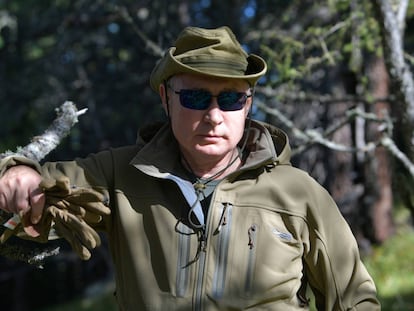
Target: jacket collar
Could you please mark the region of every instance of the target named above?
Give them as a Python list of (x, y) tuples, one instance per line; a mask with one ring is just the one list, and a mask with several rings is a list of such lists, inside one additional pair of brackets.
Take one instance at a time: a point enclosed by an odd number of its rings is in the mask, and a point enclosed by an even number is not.
[[(148, 175), (163, 177), (162, 175), (171, 173), (176, 175), (180, 170), (180, 154), (177, 142), (174, 137), (171, 129), (169, 123), (145, 128), (140, 131), (137, 142), (141, 149), (132, 160), (130, 163)], [(262, 165), (272, 164), (289, 164), (291, 153), (287, 135), (281, 130), (268, 124), (252, 120), (247, 120), (245, 134), (241, 140), (240, 147), (246, 142), (245, 152), (243, 152), (245, 159), (245, 163), (241, 170), (258, 167)]]

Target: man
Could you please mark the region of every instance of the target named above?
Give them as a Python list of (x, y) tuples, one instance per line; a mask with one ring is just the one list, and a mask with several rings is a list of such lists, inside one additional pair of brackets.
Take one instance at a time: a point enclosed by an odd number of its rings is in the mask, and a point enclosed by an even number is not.
[[(116, 273), (116, 298), (121, 310), (302, 310), (308, 308), (305, 292), (307, 284), (313, 289), (318, 310), (380, 310), (374, 284), (360, 260), (357, 245), (349, 228), (329, 194), (306, 173), (290, 165), (290, 149), (286, 135), (276, 128), (251, 120), (249, 116), (256, 82), (266, 71), (266, 62), (258, 56), (246, 54), (229, 28), (207, 29), (188, 27), (179, 36), (174, 45), (156, 65), (151, 76), (151, 87), (159, 92), (163, 107), (169, 119), (167, 124), (141, 131), (137, 145), (114, 149), (69, 162), (46, 163), (42, 166), (23, 158), (9, 157), (0, 162), (0, 208), (21, 215), (23, 233), (33, 238), (43, 239), (50, 226), (69, 241), (82, 258), (89, 259), (89, 251), (100, 242), (92, 228), (107, 232)], [(99, 203), (103, 201), (109, 208)]]

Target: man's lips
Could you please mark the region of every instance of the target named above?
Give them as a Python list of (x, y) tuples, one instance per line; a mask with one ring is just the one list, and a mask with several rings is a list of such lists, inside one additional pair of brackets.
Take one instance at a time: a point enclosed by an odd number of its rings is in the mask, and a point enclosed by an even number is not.
[(211, 141), (217, 141), (223, 139), (223, 136), (218, 135), (206, 134), (199, 134), (201, 135), (197, 135), (204, 140)]

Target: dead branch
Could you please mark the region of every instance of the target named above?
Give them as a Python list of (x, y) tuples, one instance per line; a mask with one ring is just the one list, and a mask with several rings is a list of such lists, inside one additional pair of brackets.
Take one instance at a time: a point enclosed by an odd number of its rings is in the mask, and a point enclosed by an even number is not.
[(23, 156), (39, 162), (48, 154), (57, 147), (61, 140), (67, 136), (74, 124), (78, 123), (78, 117), (86, 112), (87, 109), (85, 109), (78, 111), (75, 105), (69, 101), (67, 101), (56, 110), (57, 114), (57, 117), (52, 124), (42, 135), (34, 137), (30, 143), (24, 147), (18, 147), (15, 152), (7, 151), (0, 155), (0, 158), (13, 155), (14, 156)]
[[(66, 101), (56, 110), (57, 116), (48, 129), (44, 133), (39, 136), (34, 137), (30, 143), (24, 147), (18, 147), (16, 152), (8, 151), (0, 154), (0, 158), (11, 156), (23, 156), (39, 162), (49, 153), (58, 146), (62, 139), (68, 135), (71, 129), (78, 121), (78, 117), (86, 112), (87, 109), (77, 110), (76, 106), (70, 101)], [(37, 266), (41, 268), (45, 258), (56, 255), (60, 252), (58, 247), (43, 246), (42, 248), (38, 247), (34, 248), (26, 243), (19, 243), (17, 238), (15, 242), (0, 244), (0, 255), (8, 258), (12, 260), (22, 261)], [(3, 224), (14, 215), (0, 211), (0, 223)]]
[(138, 28), (132, 17), (125, 6), (120, 6), (117, 5), (113, 6), (114, 11), (118, 13), (123, 20), (130, 26), (135, 33), (145, 44), (146, 49), (152, 53), (154, 55), (158, 57), (162, 57), (164, 54), (164, 52), (161, 47), (147, 37), (147, 35)]
[[(411, 175), (414, 177), (414, 165), (407, 156), (400, 150), (392, 139), (393, 131), (393, 124), (391, 118), (386, 115), (382, 118), (373, 113), (366, 113), (359, 108), (351, 109), (347, 112), (344, 118), (339, 122), (329, 127), (324, 131), (319, 131), (314, 129), (306, 130), (302, 130), (295, 126), (293, 122), (278, 109), (269, 107), (263, 103), (256, 101), (255, 105), (264, 112), (277, 118), (280, 123), (291, 131), (294, 137), (302, 141), (299, 147), (292, 148), (292, 155), (298, 154), (309, 148), (312, 144), (318, 144), (326, 147), (332, 150), (344, 152), (370, 152), (380, 145), (383, 146), (407, 168)], [(364, 146), (348, 146), (334, 142), (329, 138), (333, 133), (357, 118), (361, 118), (367, 121), (379, 123), (381, 125), (377, 128), (382, 132), (377, 141), (366, 142)]]
[(414, 177), (414, 165), (404, 153), (398, 148), (393, 140), (388, 136), (384, 136), (381, 140), (381, 144), (399, 160), (401, 161), (408, 170), (412, 177)]
[(295, 126), (293, 122), (279, 110), (276, 108), (271, 108), (260, 102), (256, 101), (255, 104), (262, 111), (275, 117), (286, 127), (291, 131), (294, 137), (302, 141), (300, 146), (292, 149), (292, 155), (298, 154), (302, 152), (314, 144), (319, 144), (333, 150), (345, 152), (354, 152), (357, 150), (353, 147), (347, 146), (337, 143), (327, 138), (327, 134), (332, 134), (332, 132), (347, 124), (352, 116), (352, 114), (349, 115), (347, 121), (341, 122), (341, 124), (329, 129), (328, 132), (322, 132), (315, 129), (306, 130), (302, 130)]

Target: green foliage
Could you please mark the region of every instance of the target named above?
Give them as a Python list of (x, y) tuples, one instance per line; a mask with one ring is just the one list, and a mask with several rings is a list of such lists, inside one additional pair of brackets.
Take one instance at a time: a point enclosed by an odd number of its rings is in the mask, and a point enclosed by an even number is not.
[[(277, 71), (276, 78), (270, 82), (276, 87), (286, 83), (292, 86), (303, 81), (314, 80), (313, 74), (322, 68), (326, 70), (344, 65), (352, 72), (360, 72), (362, 64), (362, 55), (377, 54), (381, 52), (381, 43), (378, 26), (372, 8), (372, 4), (367, 1), (360, 2), (342, 1), (328, 1), (327, 10), (323, 10), (320, 3), (302, 10), (300, 6), (307, 6), (295, 3), (300, 9), (296, 8), (298, 16), (301, 20), (306, 22), (300, 25), (299, 31), (288, 31), (283, 28), (275, 28), (268, 30), (266, 38), (262, 38), (262, 50), (267, 58), (271, 69)], [(290, 13), (282, 17), (290, 16), (290, 21), (296, 16), (291, 16), (294, 11), (287, 9)], [(283, 18), (284, 23), (289, 22), (288, 18)]]
[[(12, 149), (17, 145), (23, 145), (34, 135), (39, 134), (53, 117), (53, 109), (66, 100), (72, 100), (81, 108), (89, 108), (88, 114), (79, 125), (79, 135), (71, 141), (66, 141), (52, 156), (68, 158), (96, 151), (106, 146), (134, 143), (136, 130), (143, 124), (162, 118), (162, 112), (157, 95), (148, 88), (148, 77), (159, 55), (151, 47), (155, 45), (161, 50), (170, 45), (173, 37), (187, 24), (210, 27), (229, 24), (252, 51), (263, 55), (267, 59), (270, 69), (267, 82), (274, 87), (282, 85), (295, 93), (299, 88), (306, 92), (306, 86), (324, 86), (330, 82), (315, 78), (315, 74), (324, 71), (326, 77), (331, 69), (339, 68), (344, 65), (354, 72), (359, 72), (361, 61), (356, 50), (366, 53), (377, 53), (380, 49), (377, 23), (372, 15), (372, 5), (370, 1), (331, 0), (327, 1), (286, 1), (268, 0), (234, 3), (211, 1), (210, 5), (193, 0), (176, 5), (179, 1), (146, 0), (137, 2), (132, 0), (119, 1), (14, 0), (6, 1), (0, 12), (0, 102), (0, 118), (7, 115), (0, 130), (0, 150)], [(254, 15), (248, 18), (243, 15), (247, 7), (254, 5)]]
[[(158, 97), (149, 87), (148, 79), (160, 52), (170, 45), (180, 30), (187, 25), (211, 27), (230, 25), (250, 52), (264, 55), (269, 65), (268, 79), (262, 82), (278, 94), (273, 103), (291, 96), (335, 94), (339, 84), (351, 83), (351, 92), (358, 88), (367, 92), (369, 81), (364, 74), (364, 61), (381, 54), (381, 43), (378, 25), (372, 9), (372, 1), (328, 0), (309, 1), (291, 0), (224, 1), (132, 0), (114, 1), (92, 0), (0, 0), (0, 150), (13, 150), (44, 130), (55, 117), (54, 109), (67, 100), (73, 100), (79, 108), (88, 108), (87, 114), (81, 117), (78, 125), (72, 130), (71, 134), (48, 159), (67, 159), (88, 154), (111, 146), (135, 143), (137, 129), (144, 124), (164, 118)], [(378, 281), (380, 293), (386, 300), (399, 295), (392, 287), (396, 284), (401, 293), (413, 294), (412, 283), (396, 269), (404, 258), (402, 250), (412, 244), (411, 233), (396, 236), (389, 244), (375, 250), (375, 256), (366, 262)], [(298, 119), (291, 119), (298, 127), (321, 126), (321, 118), (331, 118), (332, 114), (320, 106), (313, 106), (304, 113), (304, 104), (287, 107)], [(78, 302), (67, 310), (83, 310), (87, 304), (89, 310), (105, 310), (98, 302)], [(406, 26), (407, 47), (414, 48), (414, 40), (411, 30), (414, 22), (411, 17)], [(254, 15), (246, 17), (243, 12), (250, 3), (255, 5)], [(408, 16), (414, 16), (414, 2), (410, 1)], [(390, 280), (383, 272), (388, 270), (399, 279)], [(407, 262), (401, 264), (412, 274)], [(362, 98), (370, 98), (368, 91)], [(401, 255), (389, 258), (394, 253)]]
[(288, 37), (277, 37), (277, 33), (272, 40), (279, 40), (281, 48), (277, 50), (271, 48), (267, 46), (262, 46), (262, 50), (267, 57), (273, 60), (269, 66), (271, 70), (273, 66), (277, 72), (279, 77), (278, 81), (293, 81), (297, 78), (302, 77), (302, 75), (298, 69), (293, 63), (294, 59), (298, 57), (302, 52), (304, 48), (303, 43), (292, 38)]
[(368, 270), (370, 272), (376, 283), (382, 305), (382, 310), (387, 311), (414, 310), (414, 264), (414, 254), (411, 250), (414, 244), (414, 231), (412, 226), (407, 225), (408, 211), (401, 208), (397, 210), (396, 220), (398, 224), (398, 230), (395, 235), (380, 246), (375, 248), (372, 255), (364, 260)]
[(0, 16), (1, 37), (0, 54), (0, 94), (2, 126), (0, 130), (0, 150), (14, 149), (17, 145), (25, 145), (32, 136), (41, 133), (53, 119), (54, 109), (59, 106), (66, 100), (72, 100), (80, 108), (88, 108), (88, 113), (79, 124), (79, 135), (73, 135), (58, 148), (51, 157), (70, 158), (76, 155), (83, 155), (102, 149), (109, 145), (113, 146), (135, 142), (136, 132), (140, 124), (148, 123), (161, 118), (161, 108), (156, 94), (148, 89), (148, 78), (158, 56), (146, 50), (147, 40), (156, 40), (158, 28), (156, 24), (147, 23), (145, 17), (140, 19), (133, 13), (140, 8), (134, 1), (123, 1), (122, 6), (131, 17), (133, 22), (143, 33), (148, 32), (148, 39), (140, 37), (120, 13), (119, 6), (103, 1), (16, 1), (7, 1)]

